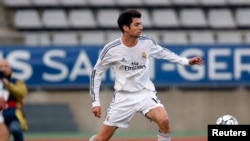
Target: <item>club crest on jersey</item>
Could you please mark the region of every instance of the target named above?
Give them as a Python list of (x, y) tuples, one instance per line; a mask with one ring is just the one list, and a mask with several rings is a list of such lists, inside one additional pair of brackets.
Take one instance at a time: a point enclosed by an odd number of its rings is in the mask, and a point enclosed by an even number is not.
[(142, 59), (146, 59), (147, 58), (147, 54), (144, 52), (142, 52), (142, 56), (141, 54)]

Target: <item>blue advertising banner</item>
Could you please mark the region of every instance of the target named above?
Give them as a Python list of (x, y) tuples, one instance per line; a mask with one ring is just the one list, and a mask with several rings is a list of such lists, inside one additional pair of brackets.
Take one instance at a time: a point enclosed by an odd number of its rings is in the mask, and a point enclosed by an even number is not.
[[(34, 47), (16, 46), (0, 46), (0, 57), (5, 58), (9, 61), (13, 70), (13, 77), (24, 80), (29, 87), (70, 87), (72, 86), (89, 87), (89, 77), (97, 59), (99, 53), (103, 46), (71, 46), (67, 47), (63, 46)], [(152, 81), (158, 86), (178, 86), (182, 85), (187, 86), (209, 86), (214, 85), (218, 86), (245, 85), (250, 85), (250, 46), (244, 45), (231, 45), (215, 46), (211, 45), (201, 46), (167, 46), (168, 49), (182, 56), (190, 57), (200, 55), (204, 60), (204, 66), (184, 66), (172, 63), (165, 60), (159, 60), (151, 59), (151, 69), (150, 67)], [(113, 85), (114, 78), (110, 69), (104, 76), (102, 85)]]

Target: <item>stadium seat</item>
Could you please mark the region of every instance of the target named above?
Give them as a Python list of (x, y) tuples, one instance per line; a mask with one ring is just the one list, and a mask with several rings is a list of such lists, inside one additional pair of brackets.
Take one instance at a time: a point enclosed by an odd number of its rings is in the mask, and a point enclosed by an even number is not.
[(181, 31), (175, 31), (171, 32), (163, 32), (162, 35), (162, 39), (161, 43), (164, 44), (183, 45), (187, 45), (188, 43), (187, 36), (185, 32)]
[(2, 27), (7, 25), (6, 19), (5, 15), (0, 13), (0, 26), (2, 26)]
[(69, 17), (70, 27), (75, 28), (93, 28), (97, 26), (94, 16), (94, 15), (91, 10), (87, 9), (74, 9), (69, 12)]
[(71, 46), (78, 45), (79, 43), (79, 41), (77, 33), (73, 32), (57, 32), (53, 34), (52, 37), (52, 44), (54, 45), (67, 46)]
[(159, 32), (158, 32), (154, 30), (147, 30), (142, 32), (143, 35), (147, 35), (151, 36), (154, 41), (159, 44), (161, 43), (160, 39), (160, 35)]
[(115, 5), (115, 1), (117, 0), (88, 0), (89, 5), (94, 6), (114, 6)]
[(51, 36), (51, 34), (47, 32), (42, 32), (40, 33), (39, 34), (39, 45), (42, 46), (47, 46), (52, 45)]
[(246, 44), (250, 45), (250, 32), (248, 31), (249, 32), (245, 32), (244, 37), (244, 44)]
[(207, 27), (207, 23), (205, 15), (202, 9), (196, 9), (192, 8), (194, 9), (182, 9), (180, 12), (180, 22), (183, 27), (197, 28), (202, 27)]
[(175, 5), (198, 5), (199, 3), (199, 1), (197, 0), (172, 0), (172, 3)]
[(150, 6), (160, 6), (158, 5), (162, 6), (166, 6), (171, 5), (171, 0), (143, 0), (145, 5)]
[(152, 19), (150, 14), (148, 10), (144, 9), (137, 9), (141, 12), (142, 16), (141, 18), (143, 27), (147, 28), (151, 28), (152, 26)]
[(21, 7), (25, 6), (26, 7), (30, 7), (32, 5), (30, 1), (31, 0), (4, 0), (3, 3), (5, 5), (9, 7)]
[(176, 13), (173, 9), (155, 9), (153, 10), (152, 11), (152, 18), (153, 26), (158, 27), (175, 27), (175, 28), (179, 27), (179, 20)]
[(228, 0), (228, 4), (231, 5), (244, 5), (242, 6), (250, 5), (250, 1), (248, 0)]
[(208, 21), (209, 25), (213, 28), (235, 28), (236, 26), (235, 21), (232, 14), (232, 10), (231, 12), (230, 9), (211, 9), (210, 11), (209, 9), (208, 16)]
[(240, 32), (232, 31), (220, 31), (222, 32), (218, 32), (216, 33), (217, 39), (217, 44), (243, 44), (243, 40), (242, 35)]
[(247, 9), (243, 8), (245, 9), (241, 8), (238, 8), (235, 13), (235, 17), (237, 25), (240, 27), (250, 27), (250, 19), (248, 18), (245, 17), (250, 17), (250, 8)]
[(120, 10), (116, 9), (99, 9), (97, 12), (97, 22), (100, 27), (109, 27), (107, 28), (114, 27), (118, 27), (117, 23), (117, 19), (120, 13)]
[(85, 31), (81, 33), (80, 34), (80, 44), (83, 45), (104, 45), (106, 43), (105, 36), (104, 32), (100, 31)]
[(215, 37), (212, 31), (191, 31), (189, 34), (189, 38), (190, 40), (189, 39), (190, 44), (215, 44)]
[(201, 5), (210, 6), (226, 6), (227, 4), (227, 0), (200, 0)]
[(107, 31), (106, 34), (106, 41), (107, 43), (119, 38), (122, 36), (122, 32), (119, 30), (120, 31), (116, 30), (114, 31)]
[(67, 16), (64, 10), (58, 9), (52, 10), (54, 9), (48, 9), (50, 10), (46, 9), (48, 10), (44, 10), (42, 16), (42, 21), (45, 27), (48, 28), (54, 29), (55, 27), (55, 29), (60, 28), (67, 28), (69, 27), (69, 23), (67, 17)]
[(82, 6), (87, 6), (88, 5), (87, 0), (61, 0), (59, 1), (62, 6), (66, 7), (70, 7), (77, 6), (77, 7)]
[(51, 43), (50, 34), (45, 32), (22, 32), (22, 34), (24, 37), (24, 44), (28, 46), (42, 46), (40, 47), (45, 46), (51, 45)]
[(39, 38), (37, 33), (22, 33), (22, 34), (24, 37), (24, 45), (29, 46), (38, 46), (39, 44)]
[(42, 28), (41, 19), (40, 21), (40, 16), (37, 10), (32, 10), (32, 9), (30, 10), (18, 10), (15, 12), (14, 19), (14, 26), (20, 29), (37, 29)]
[(143, 4), (142, 0), (114, 0), (116, 4), (116, 5), (123, 6), (139, 6), (143, 5)]
[(60, 0), (31, 0), (32, 3), (33, 1), (33, 5), (39, 7), (50, 7), (59, 6), (59, 4)]

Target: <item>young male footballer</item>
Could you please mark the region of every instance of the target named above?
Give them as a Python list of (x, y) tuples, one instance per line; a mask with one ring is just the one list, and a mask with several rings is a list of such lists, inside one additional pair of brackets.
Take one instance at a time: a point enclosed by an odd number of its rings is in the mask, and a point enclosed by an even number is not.
[(92, 102), (92, 111), (95, 117), (100, 118), (102, 113), (99, 94), (102, 77), (105, 71), (109, 68), (111, 68), (115, 77), (114, 89), (115, 89), (113, 98), (107, 111), (106, 117), (99, 132), (91, 137), (89, 141), (106, 141), (110, 140), (115, 131), (119, 128), (127, 128), (130, 121), (137, 112), (142, 113), (147, 118), (153, 121), (159, 128), (158, 136), (158, 141), (170, 141), (171, 139), (170, 135), (169, 118), (166, 110), (157, 97), (155, 87), (150, 78), (149, 71), (150, 65), (150, 58), (160, 59), (164, 59), (174, 63), (177, 63), (183, 65), (203, 65), (203, 60), (199, 57), (188, 58), (182, 57), (167, 49), (159, 45), (149, 36), (141, 35), (143, 29), (140, 12), (129, 8), (121, 13), (118, 18), (118, 25), (123, 34), (121, 37), (105, 45), (94, 67), (90, 80), (90, 94)]

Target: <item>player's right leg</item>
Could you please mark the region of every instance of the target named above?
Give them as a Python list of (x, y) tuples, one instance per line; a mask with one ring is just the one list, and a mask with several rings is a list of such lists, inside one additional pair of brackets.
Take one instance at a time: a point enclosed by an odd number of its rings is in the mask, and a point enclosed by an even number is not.
[(100, 132), (97, 134), (92, 136), (89, 141), (109, 141), (112, 136), (118, 127), (114, 126), (110, 126), (103, 124), (103, 126), (101, 128)]

